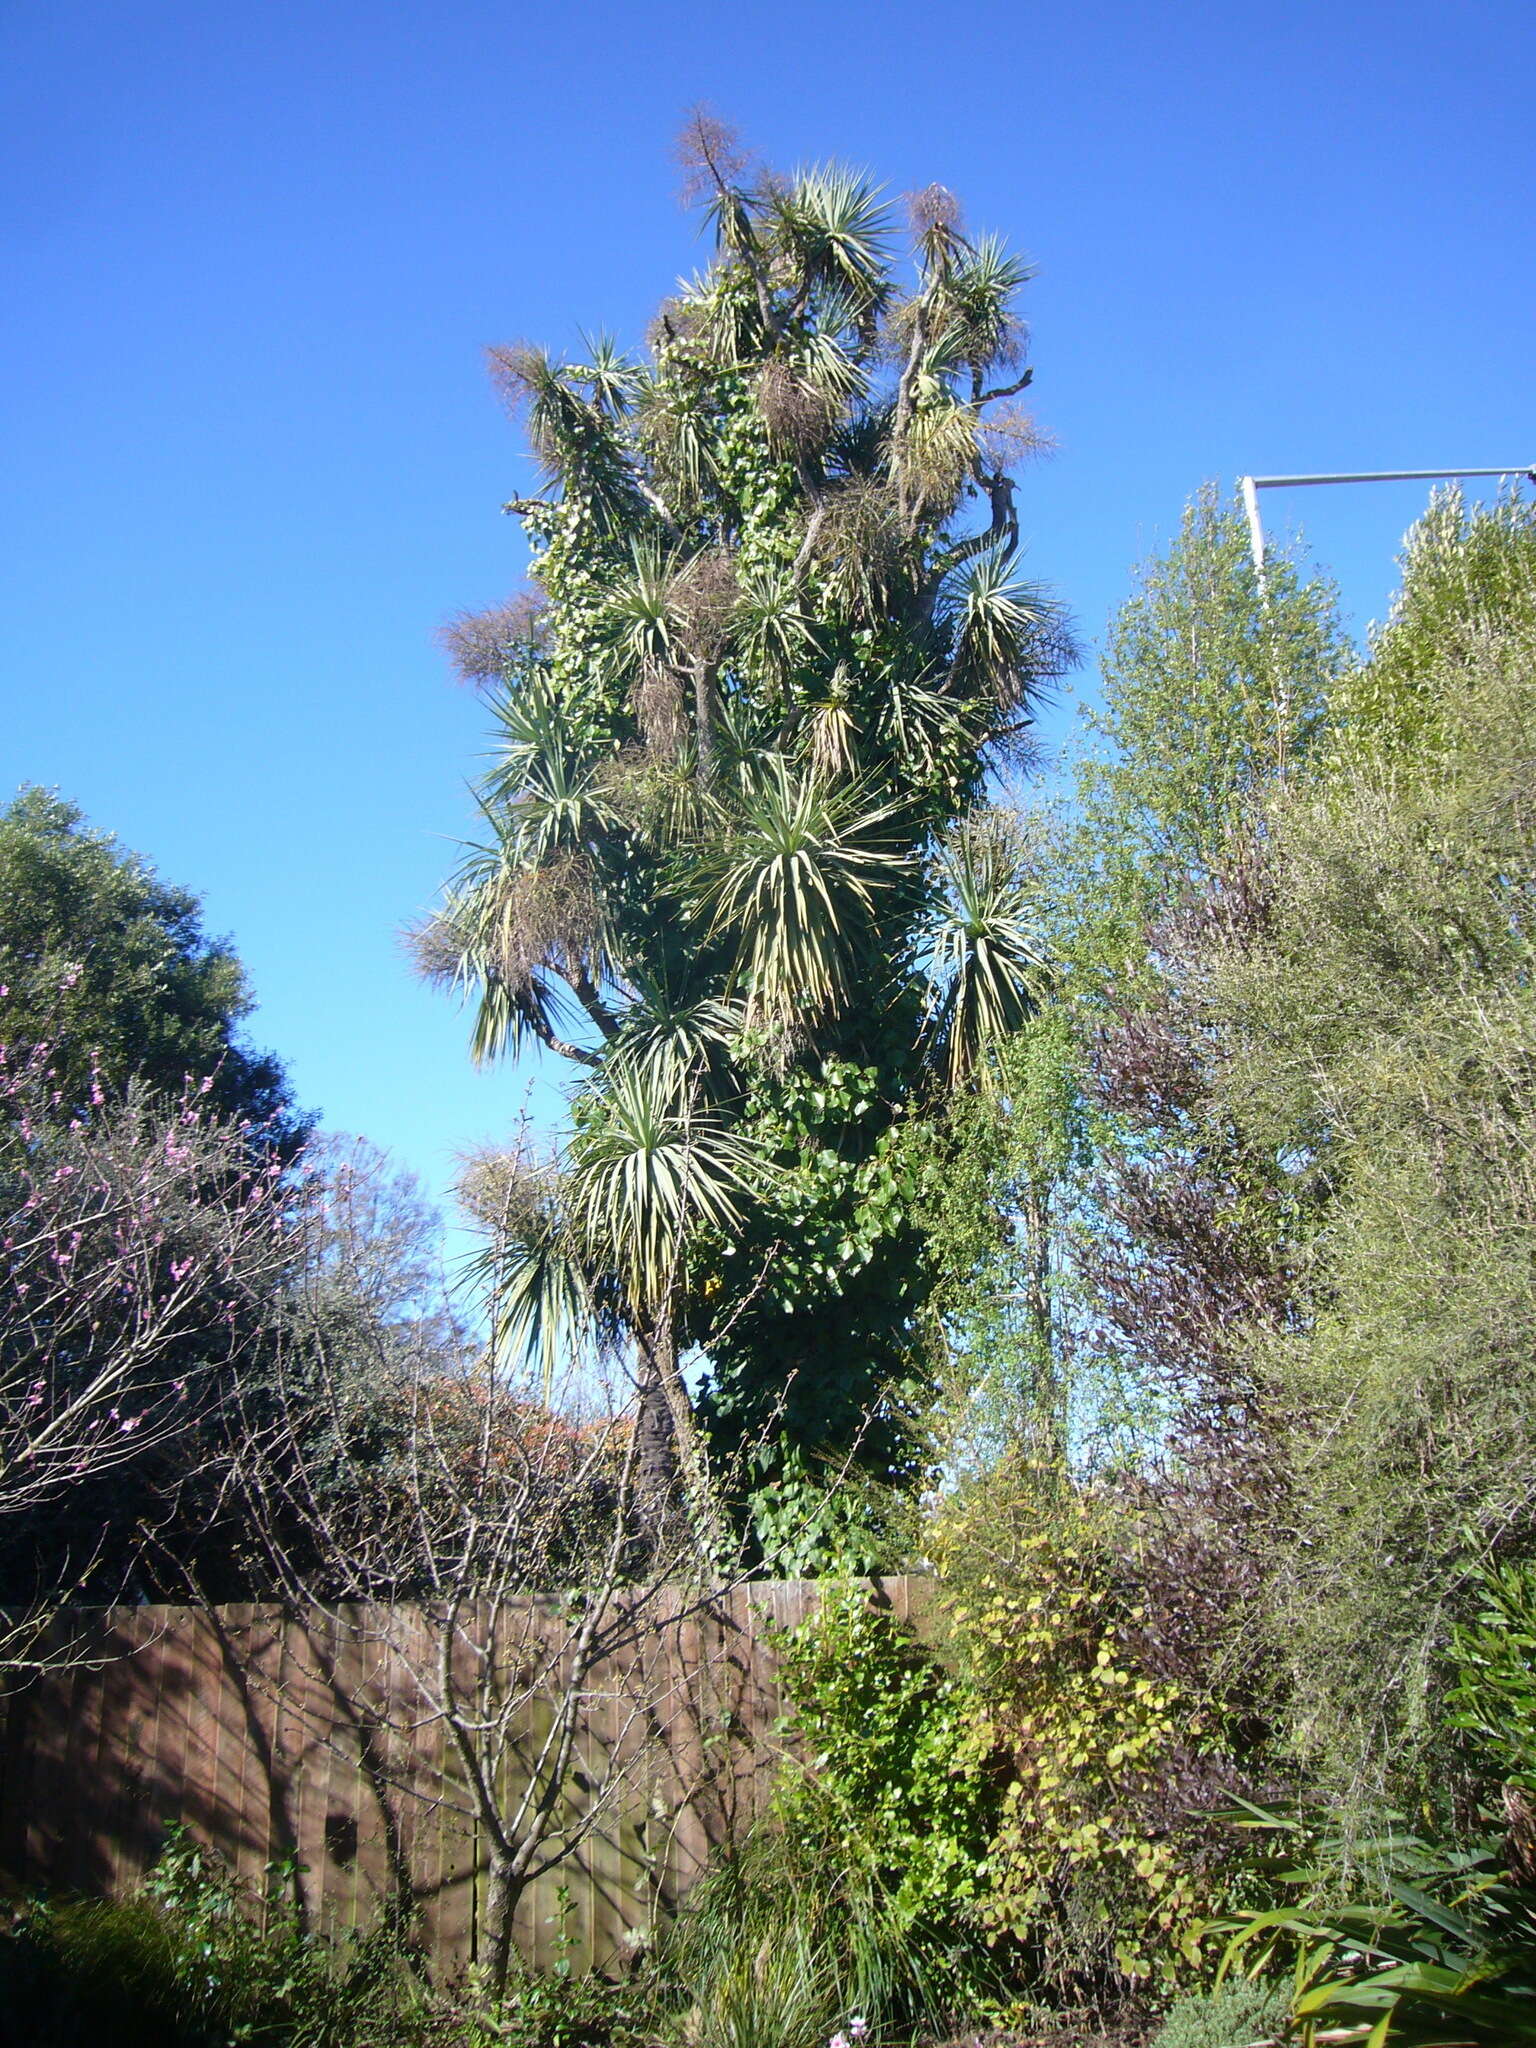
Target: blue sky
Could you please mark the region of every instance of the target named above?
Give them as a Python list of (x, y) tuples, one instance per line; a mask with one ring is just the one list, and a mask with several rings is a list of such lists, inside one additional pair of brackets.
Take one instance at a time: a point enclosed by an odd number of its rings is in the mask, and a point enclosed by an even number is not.
[[(637, 342), (652, 304), (704, 254), (676, 200), (669, 142), (687, 106), (706, 99), (781, 167), (838, 154), (900, 191), (939, 179), (1040, 265), (1030, 296), (1038, 413), (1060, 444), (1021, 497), (1033, 573), (1059, 589), (1090, 639), (1205, 476), (1536, 460), (1530, 198), (1536, 187), (1536, 10), (1525, 0), (1439, 5), (1127, 5), (921, 7), (906, 1), (551, 6), (477, 0), (264, 0), (260, 6), (0, 0), (3, 472), (0, 476), (0, 792), (28, 779), (55, 785), (205, 900), (209, 926), (234, 936), (262, 1004), (252, 1026), (330, 1125), (370, 1134), (441, 1189), (457, 1152), (514, 1124), (528, 1077), (470, 1072), (460, 1019), (410, 978), (397, 937), (450, 867), (483, 727), (477, 704), (450, 683), (433, 635), (445, 614), (504, 596), (521, 578), (518, 532), (497, 510), (528, 478), (479, 367), (482, 345), (523, 335), (563, 347), (585, 326)], [(1411, 486), (1272, 497), (1270, 519), (1304, 518), (1359, 627), (1385, 607), (1397, 538), (1423, 500)]]

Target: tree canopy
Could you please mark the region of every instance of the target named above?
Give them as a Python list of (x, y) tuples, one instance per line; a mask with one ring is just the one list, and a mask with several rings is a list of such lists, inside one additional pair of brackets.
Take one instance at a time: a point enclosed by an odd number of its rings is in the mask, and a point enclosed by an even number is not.
[(47, 1044), (56, 1086), (77, 1106), (91, 1102), (93, 1087), (121, 1094), (131, 1080), (170, 1097), (189, 1079), (209, 1082), (213, 1106), (292, 1142), (302, 1131), (280, 1063), (242, 1044), (238, 1027), (254, 1006), (244, 971), (230, 944), (204, 934), (196, 895), (163, 882), (143, 857), (120, 846), (111, 834), (88, 827), (81, 809), (54, 793), (28, 786), (0, 814), (0, 1017), (8, 1043)]
[(420, 942), (424, 966), (471, 997), (478, 1058), (543, 1045), (575, 1070), (570, 1132), (559, 1163), (494, 1175), (503, 1328), (515, 1342), (544, 1341), (572, 1312), (637, 1340), (676, 1431), (691, 1428), (677, 1360), (692, 1345), (707, 1357), (711, 1425), (727, 1435), (780, 1425), (805, 1446), (848, 1446), (880, 1393), (913, 1369), (912, 1319), (929, 1282), (890, 1137), (903, 1108), (981, 1081), (1000, 1043), (1034, 1008), (1041, 968), (1022, 849), (987, 803), (989, 771), (1024, 755), (1037, 691), (1071, 655), (1059, 608), (1020, 576), (1014, 467), (1039, 438), (1014, 401), (1031, 380), (1016, 302), (1029, 271), (993, 237), (968, 235), (953, 195), (934, 186), (908, 200), (912, 278), (901, 279), (892, 211), (865, 178), (834, 164), (786, 178), (752, 167), (727, 130), (699, 116), (683, 139), (690, 190), (715, 232), (716, 260), (659, 310), (641, 358), (602, 340), (573, 362), (525, 345), (491, 350), (492, 374), (526, 429), (542, 488), (511, 503), (533, 543), (533, 594), (448, 629), (461, 672), (487, 687), (496, 751), (479, 793), (486, 827)]

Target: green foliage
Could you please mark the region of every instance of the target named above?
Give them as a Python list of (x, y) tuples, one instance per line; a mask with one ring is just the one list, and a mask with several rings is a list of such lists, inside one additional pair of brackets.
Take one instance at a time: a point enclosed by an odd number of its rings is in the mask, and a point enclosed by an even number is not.
[(1057, 946), (1085, 991), (1112, 984), (1122, 996), (1149, 972), (1148, 923), (1219, 868), (1254, 796), (1307, 760), (1322, 732), (1330, 689), (1352, 660), (1331, 584), (1282, 551), (1270, 552), (1263, 593), (1257, 585), (1244, 516), (1209, 484), (1186, 507), (1177, 542), (1141, 571), (1138, 591), (1112, 619), (1101, 663), (1102, 705), (1084, 720), (1103, 745), (1078, 766), (1078, 820), (1062, 885)]
[(1336, 697), (1336, 721), (1341, 751), (1363, 747), (1375, 755), (1400, 760), (1409, 770), (1437, 751), (1446, 734), (1441, 718), (1448, 701), (1443, 684), (1448, 664), (1459, 664), (1486, 634), (1536, 627), (1536, 504), (1514, 493), (1495, 507), (1467, 506), (1458, 488), (1437, 491), (1425, 516), (1410, 530), (1399, 565), (1403, 579), (1385, 626), (1374, 635), (1368, 662), (1346, 677)]
[(912, 1549), (914, 1512), (909, 1492), (882, 1482), (849, 1460), (838, 1468), (813, 1468), (797, 1444), (766, 1444), (748, 1469), (764, 1483), (746, 1488), (745, 1515), (768, 1572), (777, 1579), (842, 1578), (903, 1569)]
[(1260, 589), (1241, 512), (1208, 485), (1187, 508), (1176, 541), (1141, 571), (1136, 591), (1111, 622), (1103, 657), (1103, 705), (1086, 719), (1098, 747), (1079, 761), (1075, 811), (1062, 823), (1059, 857), (1046, 867), (1047, 928), (1061, 1001), (1078, 1041), (1079, 1122), (1088, 1156), (1059, 1201), (1054, 1252), (1058, 1350), (1070, 1356), (1069, 1397), (1077, 1443), (1155, 1463), (1173, 1433), (1187, 1456), (1252, 1450), (1253, 1376), (1239, 1354), (1245, 1329), (1289, 1315), (1296, 1248), (1314, 1226), (1312, 1190), (1292, 1169), (1285, 1142), (1262, 1139), (1215, 1097), (1216, 1063), (1223, 1049), (1203, 1014), (1197, 932), (1252, 915), (1252, 817), (1267, 790), (1306, 775), (1325, 734), (1329, 691), (1352, 657), (1338, 622), (1333, 588), (1296, 557), (1274, 556)]
[[(1487, 2048), (1536, 2041), (1536, 1895), (1501, 1877), (1494, 1845), (1481, 1841), (1462, 1846), (1422, 1838), (1391, 1818), (1375, 1838), (1324, 1835), (1318, 1861), (1276, 1871), (1276, 1884), (1300, 1895), (1299, 1903), (1237, 1916), (1223, 1962), (1224, 1972), (1245, 1968), (1259, 1978), (1289, 1964), (1292, 2039), (1302, 2048), (1343, 2040), (1368, 2048)], [(1261, 1817), (1284, 1838), (1297, 1825)]]
[(822, 2048), (842, 2008), (842, 1971), (858, 1952), (860, 1932), (857, 1922), (835, 1927), (826, 1884), (816, 1884), (813, 1866), (784, 1840), (761, 1831), (700, 1881), (663, 1944), (663, 1966), (676, 1985), (681, 2009), (677, 2031), (694, 2048)]
[(1411, 1768), (1432, 1738), (1435, 1667), (1460, 1586), (1494, 1545), (1529, 1541), (1536, 1418), (1524, 1391), (1536, 1325), (1530, 1277), (1536, 1250), (1536, 1185), (1531, 1164), (1533, 1006), (1531, 884), (1536, 874), (1535, 631), (1521, 625), (1481, 637), (1438, 669), (1440, 743), (1412, 763), (1364, 747), (1324, 782), (1272, 806), (1262, 927), (1207, 949), (1206, 1015), (1222, 1042), (1221, 1097), (1228, 1110), (1327, 1194), (1326, 1222), (1308, 1247), (1297, 1315), (1253, 1339), (1250, 1356), (1280, 1421), (1290, 1482), (1273, 1555), (1278, 1650), (1294, 1676), (1302, 1741), (1344, 1789)]
[(1190, 1761), (1218, 1749), (1224, 1735), (1220, 1702), (1148, 1670), (1139, 1645), (1145, 1614), (1132, 1604), (1117, 1568), (1112, 1518), (1105, 1508), (1061, 1479), (1055, 1467), (1037, 1461), (1010, 1472), (1006, 1464), (944, 1502), (930, 1535), (948, 1620), (980, 1713), (978, 1736), (1007, 1761), (1008, 1777), (988, 1857), (988, 1882), (977, 1911), (982, 1925), (1027, 1947), (1043, 1980), (1054, 1985), (1114, 1978), (1176, 1982), (1198, 1958), (1198, 1929), (1221, 1877), (1196, 1852), (1191, 1822), (1169, 1789), (1190, 1777)]
[(237, 1026), (253, 1007), (242, 967), (228, 944), (203, 934), (196, 896), (162, 883), (142, 857), (119, 848), (111, 835), (87, 828), (79, 808), (35, 786), (24, 789), (0, 815), (0, 1016), (7, 1043), (46, 1043), (66, 1103), (89, 1106), (94, 1084), (119, 1093), (134, 1079), (171, 1097), (187, 1080), (208, 1078), (215, 1107), (263, 1127), (274, 1120), (288, 1142), (301, 1135), (281, 1069), (271, 1057), (251, 1053), (237, 1040)]
[(288, 1924), (264, 1936), (249, 1917), (256, 1902), (244, 1896), (222, 1866), (182, 1831), (173, 1830), (158, 1866), (140, 1891), (124, 1900), (39, 1903), (19, 1910), (0, 1940), (0, 2041), (28, 2048), (92, 2048), (106, 2040), (131, 2048), (362, 2048), (427, 2040), (432, 2025), (428, 2002), (398, 1945), (381, 1932), (334, 1949)]
[(1453, 1677), (1447, 1695), (1448, 1725), (1461, 1733), (1484, 1771), (1529, 1798), (1536, 1798), (1536, 1565), (1526, 1561), (1501, 1566), (1480, 1577), (1475, 1618), (1452, 1628), (1448, 1661)]
[(976, 1910), (986, 1891), (989, 1845), (999, 1812), (1000, 1786), (974, 1693), (856, 1583), (828, 1580), (816, 1613), (777, 1640), (781, 1680), (792, 1703), (798, 1759), (787, 1762), (775, 1796), (775, 1817), (783, 1835), (848, 1899), (849, 1916), (866, 1927), (871, 1951), (842, 1983), (843, 2006), (884, 2021), (964, 2011), (967, 2001), (995, 1996), (1001, 1972), (975, 1939)]
[(480, 2040), (510, 2043), (512, 2048), (640, 2048), (640, 2044), (653, 2042), (662, 2023), (663, 1987), (653, 1968), (643, 1965), (629, 1977), (617, 1981), (597, 1972), (580, 1972), (572, 1966), (569, 1918), (574, 1906), (568, 1888), (562, 1885), (557, 1891), (555, 1963), (542, 1973), (516, 1965), (494, 2010), (480, 2015), (475, 2033)]
[(1006, 1444), (1032, 1438), (1042, 1450), (1065, 1444), (1071, 1388), (1063, 1371), (1062, 1230), (1077, 1194), (1087, 1154), (1079, 1046), (1066, 1008), (1053, 1001), (1020, 1025), (996, 1048), (981, 1084), (952, 1094), (901, 1128), (898, 1155), (913, 1185), (912, 1207), (934, 1277), (922, 1321), (938, 1393), (926, 1419), (933, 1461), (956, 1474), (983, 1467)]
[(1291, 2004), (1288, 1987), (1261, 1981), (1229, 1980), (1215, 1990), (1185, 1994), (1170, 2007), (1151, 2043), (1151, 2048), (1255, 2048), (1285, 2039)]
[(1536, 1198), (1530, 1170), (1532, 937), (1536, 532), (1528, 506), (1473, 513), (1442, 498), (1408, 541), (1403, 591), (1364, 665), (1349, 662), (1324, 587), (1284, 565), (1257, 591), (1238, 520), (1207, 495), (1110, 635), (1103, 730), (1112, 750), (1082, 780), (1083, 825), (1054, 900), (1052, 932), (1080, 1029), (1095, 1155), (1066, 1243), (1070, 1282), (1089, 1347), (1116, 1357), (1165, 1408), (1140, 1457), (1208, 1558), (1226, 1558), (1209, 1596), (1186, 1570), (1187, 1608), (1211, 1615), (1211, 1657), (1242, 1635), (1258, 1689), (1297, 1765), (1361, 1805), (1418, 1796), (1440, 1777), (1439, 1657), (1471, 1576), (1490, 1552), (1528, 1546), (1536, 1417), (1526, 1396)]
[(768, 2048), (781, 2039), (821, 2048), (836, 2029), (853, 2042), (888, 2043), (952, 2028), (997, 2007), (1007, 1988), (972, 1934), (917, 1922), (899, 1908), (869, 1857), (845, 1852), (820, 1824), (805, 1835), (769, 1819), (755, 1828), (693, 1888), (661, 1946), (659, 1966), (676, 1988), (676, 2030), (685, 2043), (718, 2044), (718, 2048)]

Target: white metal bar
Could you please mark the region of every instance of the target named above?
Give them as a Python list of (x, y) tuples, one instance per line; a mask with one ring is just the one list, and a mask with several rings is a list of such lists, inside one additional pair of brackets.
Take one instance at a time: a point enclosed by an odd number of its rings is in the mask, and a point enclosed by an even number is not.
[(1265, 542), (1257, 495), (1260, 489), (1284, 487), (1288, 488), (1381, 481), (1427, 481), (1452, 480), (1468, 477), (1501, 477), (1523, 475), (1536, 485), (1536, 464), (1515, 464), (1502, 467), (1409, 470), (1405, 471), (1259, 476), (1241, 476), (1238, 481), (1249, 528), (1252, 558), (1262, 586), (1264, 570)]
[(1247, 479), (1256, 489), (1376, 481), (1413, 481), (1450, 479), (1470, 477), (1518, 475), (1536, 476), (1536, 465), (1516, 464), (1499, 467), (1451, 469), (1426, 469), (1409, 471), (1258, 476)]

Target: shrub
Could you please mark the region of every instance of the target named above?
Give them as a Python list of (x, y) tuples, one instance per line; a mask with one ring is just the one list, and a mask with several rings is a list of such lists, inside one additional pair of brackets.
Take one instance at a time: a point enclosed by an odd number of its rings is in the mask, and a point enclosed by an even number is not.
[(837, 2033), (854, 2045), (936, 2033), (995, 2006), (991, 1984), (975, 1961), (976, 1942), (949, 1925), (947, 1949), (932, 1924), (917, 1926), (900, 1913), (872, 1863), (823, 1831), (804, 1835), (776, 1816), (754, 1830), (695, 1886), (662, 1944), (661, 1965), (674, 1987), (679, 2006), (671, 2036), (694, 2048), (818, 2048)]
[(1231, 1783), (1226, 1716), (1220, 1695), (1150, 1668), (1146, 1653), (1147, 1615), (1136, 1602), (1134, 1577), (1116, 1546), (1126, 1535), (1112, 1520), (1112, 1504), (1079, 1490), (1047, 1464), (1001, 1465), (945, 1504), (930, 1534), (954, 1639), (981, 1715), (979, 1739), (1009, 1760), (976, 1916), (993, 1939), (1009, 1938), (1029, 1950), (1036, 1975), (1058, 1988), (1104, 1991), (1126, 1980), (1174, 1985), (1199, 1965), (1199, 1927), (1229, 1879), (1223, 1865), (1236, 1840), (1201, 1811), (1214, 1785)]
[(1502, 1566), (1482, 1576), (1476, 1617), (1452, 1630), (1449, 1661), (1453, 1677), (1449, 1693), (1449, 1725), (1462, 1733), (1481, 1773), (1501, 1780), (1511, 1820), (1518, 1822), (1522, 1807), (1527, 1831), (1532, 1823), (1528, 1803), (1536, 1799), (1536, 1564), (1526, 1561)]
[(596, 1971), (581, 1973), (574, 1968), (570, 1952), (575, 1943), (568, 1926), (574, 1907), (568, 1888), (562, 1884), (557, 1890), (556, 1961), (548, 1971), (536, 1972), (515, 1961), (503, 1996), (482, 2023), (490, 2037), (518, 2048), (620, 2048), (656, 2040), (662, 1989), (656, 1970), (648, 1964), (625, 1981), (616, 1981)]
[(245, 1914), (250, 1902), (217, 1860), (178, 1828), (143, 1889), (123, 1900), (39, 1902), (18, 1910), (0, 1939), (0, 2043), (22, 2048), (100, 2048), (233, 2048), (233, 2044), (270, 2044), (270, 2048), (366, 2048), (387, 2041), (395, 2048), (426, 2037), (427, 2000), (410, 1976), (396, 1943), (381, 1932), (335, 1948), (290, 1926), (264, 1936)]
[(815, 1615), (777, 1638), (781, 1679), (791, 1700), (800, 1755), (786, 1759), (770, 1817), (741, 1855), (689, 1904), (684, 1943), (703, 1930), (738, 1928), (747, 1953), (809, 1929), (803, 1964), (807, 2008), (832, 2025), (856, 2012), (875, 2030), (948, 2022), (996, 2006), (1004, 1972), (977, 1936), (976, 1908), (986, 1888), (988, 1846), (999, 1814), (1000, 1782), (983, 1737), (978, 1703), (965, 1681), (947, 1672), (890, 1611), (874, 1605), (863, 1585), (828, 1581)]
[(805, 1838), (825, 1837), (867, 1866), (887, 1891), (896, 1916), (915, 1927), (944, 1924), (977, 1899), (983, 1887), (989, 1838), (997, 1813), (997, 1784), (980, 1731), (980, 1705), (966, 1682), (944, 1672), (907, 1627), (873, 1604), (860, 1585), (831, 1585), (813, 1617), (777, 1640), (781, 1679), (795, 1706), (795, 1726), (807, 1750), (809, 1768), (790, 1767), (777, 1792), (777, 1810), (785, 1825)]
[[(1321, 1836), (1309, 1866), (1279, 1871), (1279, 1881), (1297, 1895), (1296, 1904), (1237, 1916), (1223, 1966), (1266, 1974), (1283, 1961), (1293, 1964), (1292, 2023), (1305, 2048), (1327, 2041), (1360, 2042), (1363, 2048), (1509, 2048), (1536, 2041), (1536, 1890), (1508, 1883), (1500, 1872), (1500, 1845), (1489, 1839), (1461, 1845), (1419, 1837), (1392, 1815), (1384, 1815), (1375, 1839), (1361, 1840), (1349, 1824)], [(1305, 1827), (1267, 1817), (1274, 1830), (1293, 1837)]]
[[(679, 2003), (673, 2033), (691, 2048), (820, 2048), (835, 2024), (840, 2008), (841, 1984), (858, 1938), (852, 1925), (834, 1930), (829, 1891), (798, 1846), (771, 1828), (763, 1828), (706, 1875), (695, 1888), (663, 1943), (663, 1966), (676, 1987)], [(839, 1940), (839, 1931), (855, 1937), (852, 1943)]]
[(1261, 1981), (1236, 1980), (1213, 1990), (1188, 1994), (1174, 2003), (1152, 2041), (1151, 2048), (1250, 2048), (1284, 2039), (1290, 2011), (1290, 1997), (1285, 1986)]

